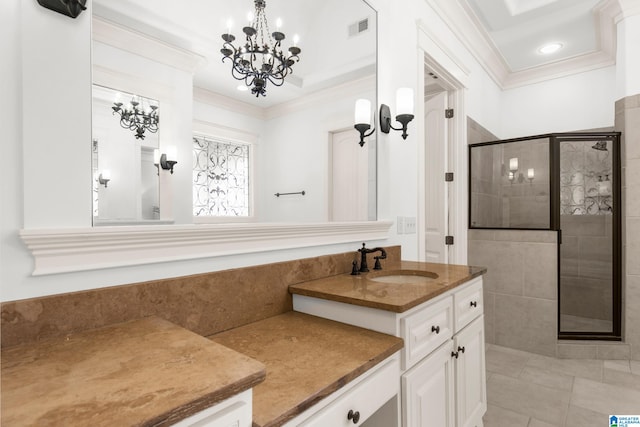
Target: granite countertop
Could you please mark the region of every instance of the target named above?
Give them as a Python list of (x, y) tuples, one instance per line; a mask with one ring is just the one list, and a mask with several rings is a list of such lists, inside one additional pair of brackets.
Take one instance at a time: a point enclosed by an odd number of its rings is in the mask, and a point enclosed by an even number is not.
[[(343, 274), (292, 285), (289, 288), (290, 293), (336, 301), (400, 313), (404, 312), (468, 281), (485, 273), (487, 268), (458, 265), (402, 261), (393, 263), (383, 263), (383, 270), (369, 272), (358, 275)], [(396, 274), (406, 274), (412, 272), (417, 276), (422, 272), (428, 272), (437, 274), (437, 278), (419, 283), (386, 283), (370, 280), (376, 276)]]
[(1, 355), (2, 425), (80, 425), (84, 426), (169, 425), (194, 414), (262, 382), (266, 375), (264, 365), (246, 356), (157, 317), (149, 317), (55, 339), (49, 339), (2, 349)]
[(291, 419), (401, 349), (403, 345), (402, 339), (353, 326), (296, 312), (290, 312), (211, 336), (211, 340), (244, 354), (265, 364), (267, 368), (267, 379), (253, 388), (253, 427), (269, 427), (278, 426)]

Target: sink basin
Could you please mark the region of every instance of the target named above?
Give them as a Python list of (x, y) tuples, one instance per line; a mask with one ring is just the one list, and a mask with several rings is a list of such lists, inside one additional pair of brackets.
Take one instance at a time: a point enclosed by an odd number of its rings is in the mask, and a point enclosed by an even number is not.
[(438, 274), (432, 272), (415, 270), (409, 271), (399, 271), (379, 272), (371, 273), (366, 279), (377, 282), (393, 284), (424, 284), (429, 283), (435, 280), (439, 277)]

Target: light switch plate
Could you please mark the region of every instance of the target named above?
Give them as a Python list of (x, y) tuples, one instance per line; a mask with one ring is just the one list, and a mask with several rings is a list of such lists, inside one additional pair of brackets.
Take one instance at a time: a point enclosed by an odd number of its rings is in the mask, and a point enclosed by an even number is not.
[(405, 217), (404, 220), (404, 230), (405, 234), (415, 234), (416, 232), (416, 217)]

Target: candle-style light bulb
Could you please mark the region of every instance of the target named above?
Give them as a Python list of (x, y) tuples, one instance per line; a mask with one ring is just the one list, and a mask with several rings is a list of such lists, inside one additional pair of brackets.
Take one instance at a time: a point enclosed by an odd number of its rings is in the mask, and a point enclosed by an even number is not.
[(511, 158), (509, 161), (509, 170), (513, 172), (517, 171), (518, 169), (518, 159), (517, 157), (515, 158)]
[(367, 99), (358, 99), (356, 102), (355, 107), (354, 124), (364, 124), (371, 125), (371, 102)]
[(230, 18), (229, 18), (226, 23), (227, 29), (227, 34), (231, 34), (231, 30), (233, 25), (233, 20)]
[(293, 39), (293, 46), (296, 46), (297, 48), (297, 44), (299, 43), (300, 38), (298, 34), (294, 34)]
[(414, 108), (414, 103), (413, 90), (410, 88), (399, 88), (396, 93), (396, 115), (412, 115)]
[(281, 29), (282, 25), (282, 20), (281, 18), (277, 18), (276, 23), (276, 29), (279, 30)]

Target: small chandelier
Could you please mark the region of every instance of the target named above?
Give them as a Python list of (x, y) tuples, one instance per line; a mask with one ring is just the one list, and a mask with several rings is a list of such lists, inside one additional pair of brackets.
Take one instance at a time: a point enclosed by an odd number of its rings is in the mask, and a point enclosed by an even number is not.
[(128, 105), (123, 108), (123, 103), (119, 102), (114, 102), (112, 109), (114, 114), (118, 113), (120, 116), (120, 126), (135, 132), (135, 138), (144, 140), (145, 136), (144, 134), (146, 130), (152, 133), (158, 132), (159, 115), (158, 112), (158, 106), (149, 104), (149, 108), (145, 109), (142, 104), (142, 98), (139, 96), (140, 102), (134, 96)]
[(246, 38), (246, 45), (236, 48), (233, 44), (235, 37), (230, 32), (230, 27), (227, 33), (222, 35), (224, 42), (221, 52), (223, 56), (222, 62), (228, 59), (232, 61), (232, 76), (238, 80), (244, 80), (245, 84), (251, 88), (251, 93), (257, 97), (261, 95), (265, 96), (267, 81), (276, 86), (282, 86), (284, 79), (289, 73), (293, 72), (292, 67), (299, 59), (300, 48), (296, 46), (298, 37), (294, 35), (293, 46), (289, 47), (288, 54), (282, 52), (281, 43), (285, 38), (285, 34), (279, 31), (270, 33), (265, 13), (266, 0), (255, 0), (255, 12), (252, 26), (247, 26), (243, 28)]

